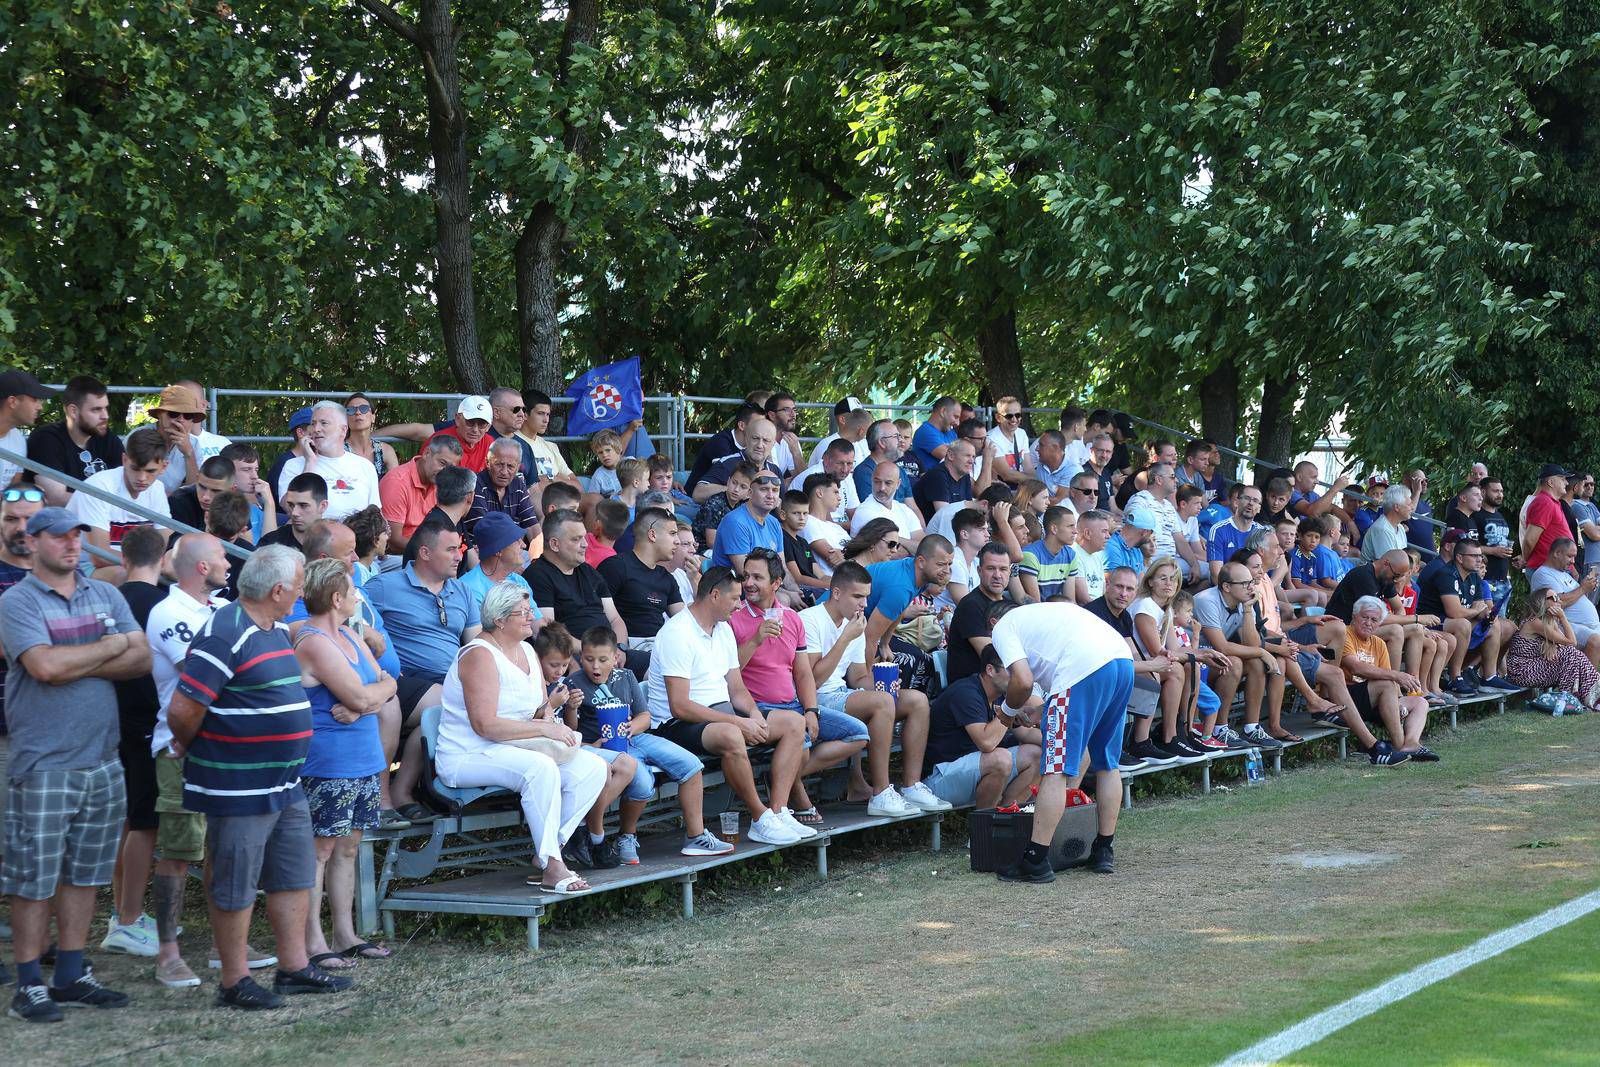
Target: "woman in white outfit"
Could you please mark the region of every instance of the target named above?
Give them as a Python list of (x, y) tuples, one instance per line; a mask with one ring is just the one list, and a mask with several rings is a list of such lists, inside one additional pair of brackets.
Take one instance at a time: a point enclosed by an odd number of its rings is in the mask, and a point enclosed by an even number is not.
[[(436, 768), (441, 781), (452, 787), (498, 786), (518, 791), (542, 874), (535, 872), (527, 881), (549, 891), (575, 894), (591, 887), (562, 862), (561, 848), (599, 796), (607, 778), (608, 767), (597, 755), (582, 749), (580, 736), (552, 716), (536, 660), (526, 641), (532, 634), (532, 613), (527, 593), (504, 581), (492, 587), (481, 605), (482, 635), (465, 646), (444, 680)], [(530, 739), (546, 739), (560, 746), (560, 759), (510, 743)]]

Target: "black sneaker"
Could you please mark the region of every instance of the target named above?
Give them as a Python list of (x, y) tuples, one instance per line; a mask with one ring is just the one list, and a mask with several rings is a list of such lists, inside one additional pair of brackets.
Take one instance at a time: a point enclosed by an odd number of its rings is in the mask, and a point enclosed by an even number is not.
[(220, 987), (215, 998), (215, 1005), (236, 1008), (249, 1011), (278, 1009), (284, 1006), (284, 998), (261, 987), (248, 975), (231, 987)]
[(1408, 753), (1412, 760), (1422, 762), (1436, 762), (1440, 761), (1440, 757), (1431, 750), (1424, 746), (1420, 746), (1415, 750)]
[(277, 970), (274, 975), (273, 992), (284, 996), (302, 994), (327, 994), (343, 992), (353, 987), (355, 982), (353, 977), (330, 974), (313, 965), (298, 971)]
[(1144, 759), (1133, 755), (1130, 751), (1124, 750), (1119, 759), (1119, 771), (1124, 772), (1130, 772), (1143, 767), (1147, 764)]
[(1372, 765), (1379, 766), (1396, 766), (1407, 762), (1412, 758), (1410, 753), (1398, 751), (1386, 746), (1375, 746), (1369, 758)]
[(1015, 863), (998, 867), (996, 873), (999, 880), (1007, 882), (1019, 882), (1043, 884), (1053, 882), (1056, 876), (1047, 859), (1040, 860), (1037, 864), (1030, 864), (1020, 855)]
[(1480, 673), (1476, 667), (1467, 667), (1463, 669), (1460, 677), (1476, 688), (1480, 690), (1487, 688), (1486, 684)]
[(1096, 842), (1092, 844), (1087, 865), (1088, 869), (1094, 873), (1109, 874), (1114, 873), (1114, 853), (1112, 843), (1108, 841), (1104, 843)]
[(590, 843), (589, 848), (593, 866), (599, 869), (611, 869), (621, 866), (620, 842), (617, 835), (613, 834), (606, 837), (598, 844)]
[(1166, 752), (1150, 739), (1133, 743), (1130, 749), (1130, 754), (1154, 766), (1171, 766), (1180, 762), (1177, 757)]
[(129, 999), (127, 995), (110, 989), (101, 984), (94, 976), (91, 968), (85, 967), (84, 973), (74, 982), (64, 988), (50, 987), (49, 998), (61, 1007), (88, 1008), (119, 1008), (127, 1006)]
[(1203, 762), (1209, 757), (1199, 751), (1190, 749), (1181, 739), (1175, 737), (1172, 741), (1157, 743), (1157, 747), (1164, 753), (1173, 758), (1175, 762), (1181, 765), (1188, 765)]
[(580, 869), (592, 869), (595, 865), (590, 846), (587, 831), (580, 826), (562, 849), (562, 859), (569, 868)]
[(18, 988), (12, 1000), (9, 1011), (11, 1017), (28, 1022), (59, 1022), (64, 1018), (59, 1007), (52, 999), (46, 986), (42, 984), (34, 984)]
[(1349, 730), (1349, 726), (1338, 712), (1320, 712), (1311, 715), (1312, 720), (1320, 725), (1342, 730)]

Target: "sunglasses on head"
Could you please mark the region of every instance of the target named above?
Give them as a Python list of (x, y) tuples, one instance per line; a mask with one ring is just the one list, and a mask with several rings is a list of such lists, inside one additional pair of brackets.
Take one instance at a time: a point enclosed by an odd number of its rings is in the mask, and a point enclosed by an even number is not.
[(44, 498), (41, 489), (28, 489), (8, 488), (0, 495), (0, 499), (7, 503), (20, 501), (37, 502), (42, 502)]
[(347, 415), (353, 415), (370, 414), (373, 410), (372, 404), (353, 404), (346, 407)]

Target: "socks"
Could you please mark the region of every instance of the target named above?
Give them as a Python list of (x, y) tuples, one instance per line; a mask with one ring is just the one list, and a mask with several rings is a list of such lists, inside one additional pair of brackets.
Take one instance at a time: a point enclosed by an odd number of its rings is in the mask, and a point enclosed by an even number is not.
[(1045, 862), (1048, 852), (1048, 846), (1035, 843), (1030, 841), (1024, 848), (1022, 854), (1022, 862), (1027, 865), (1035, 866)]
[(591, 832), (588, 835), (591, 845), (598, 845), (603, 843), (605, 839), (604, 833), (597, 835)]
[(17, 969), (17, 987), (20, 988), (31, 985), (43, 985), (43, 979), (40, 959), (36, 958), (28, 962), (17, 961), (16, 965)]
[(1093, 847), (1098, 848), (1111, 845), (1113, 844), (1114, 835), (1105, 835), (1097, 834), (1093, 843)]
[(57, 960), (54, 968), (52, 984), (56, 989), (63, 989), (75, 982), (84, 972), (84, 950), (72, 950), (58, 949)]

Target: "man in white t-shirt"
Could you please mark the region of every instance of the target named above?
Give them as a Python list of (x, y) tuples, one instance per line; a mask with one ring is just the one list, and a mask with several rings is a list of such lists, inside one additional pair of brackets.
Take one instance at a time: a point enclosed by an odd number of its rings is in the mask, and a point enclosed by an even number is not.
[[(848, 715), (866, 724), (869, 737), (864, 771), (853, 770), (848, 795), (853, 799), (868, 796), (868, 814), (910, 815), (917, 811), (948, 811), (951, 805), (935, 796), (920, 780), (928, 732), (929, 702), (924, 694), (904, 687), (897, 698), (875, 688), (866, 655), (866, 607), (872, 580), (863, 566), (848, 560), (836, 570), (830, 583), (829, 599), (799, 613), (805, 632), (805, 651), (816, 684), (818, 705), (824, 711)], [(901, 721), (903, 784), (897, 792), (891, 783), (889, 765), (897, 719)]]
[(208, 406), (203, 388), (196, 382), (184, 380), (164, 388), (151, 414), (169, 447), (166, 456), (167, 463), (160, 479), (169, 495), (186, 484), (193, 484), (199, 477), (201, 467), (206, 460), (218, 454), (231, 443), (229, 439), (205, 429), (204, 424)]
[(1034, 458), (1030, 451), (1028, 434), (1021, 428), (1022, 408), (1020, 401), (1015, 396), (1005, 396), (996, 401), (995, 410), (996, 426), (988, 431), (987, 438), (993, 446), (990, 460), (992, 477), (1015, 487), (1034, 474)]
[(849, 539), (847, 531), (831, 519), (840, 498), (840, 484), (828, 474), (812, 474), (805, 479), (802, 490), (806, 496), (809, 513), (798, 537), (812, 549), (816, 567), (821, 577), (830, 577), (835, 569), (844, 559), (842, 549)]
[[(42, 409), (42, 401), (56, 396), (58, 391), (46, 388), (29, 372), (18, 370), (8, 370), (0, 374), (0, 446), (18, 455), (27, 455), (27, 439), (22, 428), (34, 426)], [(0, 489), (10, 487), (22, 471), (20, 466), (8, 460), (0, 459)]]
[(285, 463), (279, 479), (280, 497), (294, 477), (304, 472), (316, 473), (326, 481), (328, 496), (327, 519), (341, 520), (369, 506), (380, 506), (379, 481), (372, 462), (346, 449), (345, 444), (348, 433), (347, 415), (342, 405), (329, 401), (323, 401), (313, 406), (311, 424), (295, 455)]
[(824, 450), (820, 464), (809, 467), (797, 474), (791, 483), (791, 487), (803, 488), (808, 478), (815, 474), (824, 473), (830, 475), (839, 483), (840, 501), (831, 514), (832, 520), (842, 526), (848, 526), (852, 515), (860, 503), (852, 475), (856, 460), (853, 446), (846, 440), (835, 440)]
[(176, 579), (166, 598), (152, 608), (146, 626), (146, 636), (152, 651), (152, 676), (158, 696), (158, 713), (150, 748), (156, 760), (158, 847), (161, 853), (154, 866), (152, 893), (159, 946), (156, 964), (156, 979), (170, 988), (192, 988), (201, 982), (181, 957), (177, 935), (190, 863), (204, 860), (205, 816), (182, 807), (183, 769), (181, 749), (175, 745), (168, 721), (168, 708), (177, 685), (179, 673), (190, 644), (216, 610), (210, 597), (227, 586), (231, 563), (219, 539), (206, 533), (180, 536), (173, 556)]
[(1078, 562), (1091, 602), (1105, 594), (1106, 579), (1105, 549), (1111, 533), (1111, 516), (1106, 512), (1090, 508), (1079, 516), (1077, 530)]
[[(526, 420), (516, 436), (528, 444), (533, 454), (539, 479), (565, 482), (577, 487), (579, 483), (563, 456), (558, 446), (541, 436), (547, 432), (552, 415), (553, 403), (549, 395), (539, 390), (524, 390), (523, 395), (526, 406)], [(530, 483), (530, 490), (535, 487)]]
[[(1088, 867), (1099, 874), (1113, 872), (1112, 844), (1122, 790), (1119, 767), (1124, 723), (1133, 682), (1133, 660), (1128, 644), (1116, 630), (1076, 604), (1054, 602), (1019, 606), (1004, 612), (991, 632), (992, 646), (1011, 674), (1000, 714), (1011, 725), (1031, 725), (1037, 713), (1042, 735), (1041, 773), (1031, 840), (1016, 863), (999, 868), (996, 875), (1003, 881), (1048, 882), (1055, 878), (1047, 853), (1064, 810), (1067, 789), (1078, 785), (1084, 750), (1096, 775), (1098, 834), (1090, 849)], [(1046, 696), (1038, 713), (1023, 711), (1036, 685)]]
[[(657, 635), (644, 687), (654, 733), (700, 756), (719, 757), (725, 779), (751, 814), (750, 838), (763, 843), (785, 846), (816, 835), (814, 831), (798, 823), (782, 806), (767, 807), (757, 791), (747, 749), (767, 745), (774, 747), (769, 773), (769, 794), (779, 806), (790, 794), (804, 758), (805, 720), (801, 714), (781, 709), (762, 715), (740, 677), (737, 642), (727, 621), (740, 603), (740, 587), (731, 568), (713, 565), (700, 579), (697, 600), (664, 623)], [(763, 626), (780, 627), (778, 622), (765, 622)]]
[(988, 515), (976, 509), (963, 509), (957, 512), (951, 524), (954, 547), (950, 579), (935, 601), (936, 609), (954, 609), (979, 583), (978, 556), (983, 546), (990, 541), (990, 527)]
[(796, 399), (791, 392), (780, 390), (772, 394), (764, 405), (767, 418), (772, 422), (777, 434), (777, 438), (768, 460), (776, 467), (786, 484), (790, 476), (798, 470), (803, 452), (796, 433), (798, 407)]
[(901, 470), (896, 462), (884, 461), (877, 464), (871, 479), (872, 495), (855, 509), (849, 531), (853, 536), (869, 521), (875, 518), (887, 518), (894, 522), (904, 542), (908, 542), (908, 549), (913, 548), (923, 535), (923, 523), (915, 510), (903, 501), (896, 499), (901, 479)]
[(1146, 472), (1146, 487), (1131, 496), (1125, 511), (1129, 512), (1140, 506), (1146, 507), (1156, 520), (1156, 528), (1152, 533), (1154, 547), (1152, 558), (1170, 556), (1179, 560), (1184, 576), (1206, 570), (1204, 546), (1198, 552), (1190, 540), (1184, 519), (1179, 513), (1175, 501), (1178, 484), (1175, 465), (1165, 462), (1156, 462)]
[[(105, 491), (162, 516), (170, 516), (167, 493), (159, 478), (166, 465), (167, 445), (160, 430), (147, 426), (134, 431), (125, 440), (122, 466), (90, 475), (85, 484)], [(90, 528), (83, 536), (87, 543), (120, 556), (120, 545), (127, 531), (137, 526), (149, 524), (151, 520), (132, 511), (102, 500), (86, 492), (72, 494), (66, 509)], [(99, 557), (92, 560), (96, 569), (113, 566)]]
[(823, 438), (814, 446), (808, 461), (809, 468), (823, 466), (823, 458), (831, 445), (836, 441), (844, 441), (852, 446), (851, 467), (865, 459), (870, 452), (866, 437), (868, 429), (874, 420), (871, 413), (860, 407), (843, 412), (838, 418), (839, 431)]

